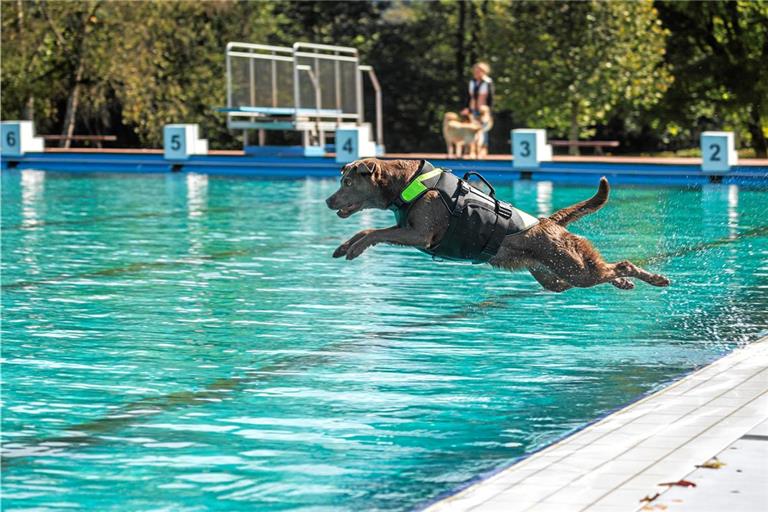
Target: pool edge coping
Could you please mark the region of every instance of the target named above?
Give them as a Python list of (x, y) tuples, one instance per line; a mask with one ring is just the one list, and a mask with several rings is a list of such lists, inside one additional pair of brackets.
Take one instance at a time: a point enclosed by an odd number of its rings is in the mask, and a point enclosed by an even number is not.
[(730, 350), (723, 353), (708, 363), (690, 369), (679, 374), (671, 380), (661, 383), (636, 397), (630, 401), (605, 412), (589, 422), (582, 425), (577, 428), (530, 452), (510, 460), (509, 462), (479, 474), (464, 483), (440, 493), (434, 497), (416, 506), (411, 510), (423, 512), (437, 511), (440, 506), (449, 502), (496, 476), (509, 470), (521, 463), (534, 457), (547, 450), (553, 449), (564, 444), (579, 433), (611, 416), (622, 412), (640, 403), (666, 391), (685, 380), (705, 371), (723, 360), (755, 345), (763, 343), (768, 344), (768, 332), (762, 331), (754, 340), (743, 343)]

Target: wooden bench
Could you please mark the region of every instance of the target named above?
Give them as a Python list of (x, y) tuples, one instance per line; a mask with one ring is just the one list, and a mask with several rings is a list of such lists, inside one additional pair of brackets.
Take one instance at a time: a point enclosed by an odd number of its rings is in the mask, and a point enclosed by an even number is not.
[(70, 136), (58, 135), (43, 135), (42, 138), (46, 141), (63, 141), (61, 140), (76, 142), (95, 142), (98, 148), (102, 148), (102, 142), (115, 142), (118, 138), (114, 135), (74, 135)]
[(574, 141), (562, 140), (549, 140), (548, 143), (554, 147), (567, 147), (586, 148), (584, 147), (594, 148), (594, 153), (601, 156), (603, 153), (602, 148), (615, 148), (620, 146), (620, 142), (615, 140)]

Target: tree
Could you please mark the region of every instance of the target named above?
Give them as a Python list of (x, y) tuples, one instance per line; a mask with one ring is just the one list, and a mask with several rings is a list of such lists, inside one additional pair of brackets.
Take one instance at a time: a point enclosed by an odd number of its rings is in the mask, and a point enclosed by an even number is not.
[(657, 2), (662, 20), (671, 31), (668, 59), (677, 79), (669, 94), (670, 101), (666, 102), (666, 113), (670, 122), (685, 126), (697, 126), (703, 118), (706, 127), (735, 129), (742, 140), (750, 142), (758, 157), (768, 158), (768, 145), (765, 138), (768, 130), (768, 1), (746, 2)]
[(456, 29), (460, 24), (460, 10), (457, 2), (439, 2), (403, 3), (394, 5), (384, 12), (376, 43), (369, 53), (368, 60), (375, 67), (383, 88), (386, 126), (385, 130), (389, 135), (388, 149), (399, 151), (433, 151), (444, 146), (441, 133), (442, 116), (447, 110), (459, 110), (466, 86), (469, 70), (464, 68), (460, 84), (456, 84), (456, 77), (459, 72), (457, 60), (457, 36)]
[(559, 133), (567, 132), (570, 141), (592, 135), (596, 124), (604, 122), (616, 107), (623, 105), (636, 109), (650, 106), (661, 99), (672, 80), (664, 61), (667, 32), (662, 25), (651, 2), (590, 2), (528, 2), (492, 3), (488, 43), (497, 77), (497, 93), (500, 105), (512, 109), (527, 125), (548, 127)]
[(275, 22), (271, 14), (273, 4), (258, 2), (165, 2), (119, 3), (123, 15), (135, 29), (134, 34), (128, 34), (120, 49), (122, 66), (117, 92), (122, 105), (123, 122), (131, 126), (145, 144), (159, 145), (162, 141), (162, 126), (175, 122), (199, 123), (206, 136), (221, 143), (234, 138), (226, 128), (224, 116), (215, 111), (215, 107), (225, 105), (225, 65), (224, 48), (229, 40), (266, 41), (269, 34), (274, 32)]
[[(84, 73), (88, 60), (87, 49), (93, 25), (97, 23), (96, 13), (100, 5), (97, 1), (85, 3), (77, 3), (83, 7), (83, 12), (76, 12), (74, 26), (71, 31), (74, 36), (74, 50), (71, 54), (70, 64), (73, 70), (70, 91), (67, 102), (62, 134), (65, 138), (61, 140), (60, 146), (66, 148), (70, 146), (70, 138), (74, 133), (75, 125), (79, 104), (81, 91), (83, 87)], [(48, 15), (47, 17), (51, 28), (57, 38), (62, 49), (68, 44)]]
[(89, 133), (116, 132), (122, 142), (154, 146), (161, 144), (163, 124), (171, 122), (199, 122), (209, 137), (224, 145), (231, 143), (233, 136), (226, 129), (224, 117), (214, 112), (213, 107), (224, 104), (224, 48), (228, 40), (264, 40), (276, 31), (270, 3), (225, 1), (213, 2), (88, 2), (19, 2), (7, 5), (12, 15), (6, 15), (4, 3), (2, 81), (3, 91), (2, 114), (4, 118), (31, 117), (32, 110), (36, 111), (38, 128), (43, 133), (56, 131), (72, 136), (77, 125)]
[(33, 119), (36, 113), (44, 131), (56, 123), (59, 99), (67, 92), (67, 67), (66, 52), (60, 49), (63, 40), (60, 32), (55, 32), (50, 29), (51, 19), (56, 18), (58, 13), (48, 12), (43, 4), (18, 0), (14, 3), (7, 2), (3, 4), (2, 28), (2, 72), (0, 76), (2, 83), (2, 118), (7, 119)]
[(1, 116), (5, 119), (34, 118), (40, 133), (115, 133), (121, 145), (158, 146), (162, 140), (162, 126), (169, 122), (198, 122), (214, 148), (238, 145), (223, 116), (213, 110), (225, 102), (224, 46), (232, 40), (289, 45), (297, 40), (357, 47), (363, 62), (375, 67), (383, 89), (387, 147), (395, 151), (433, 151), (442, 147), (441, 122), (444, 112), (462, 108), (470, 66), (477, 58), (491, 62), (496, 85), (495, 122), (491, 143), (498, 148), (508, 139), (507, 127), (514, 125), (542, 126), (573, 139), (609, 131), (649, 151), (676, 144), (695, 147), (701, 129), (732, 129), (761, 156), (765, 156), (768, 112), (768, 1), (747, 2), (556, 2), (468, 0), (357, 2), (150, 1), (80, 0), (75, 1), (5, 0), (2, 6)]

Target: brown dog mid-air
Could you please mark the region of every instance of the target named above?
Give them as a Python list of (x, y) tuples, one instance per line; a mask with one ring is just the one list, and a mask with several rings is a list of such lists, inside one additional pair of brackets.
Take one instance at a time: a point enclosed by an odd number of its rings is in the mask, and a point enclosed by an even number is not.
[(470, 172), (462, 180), (446, 170), (435, 168), (428, 162), (415, 160), (382, 160), (371, 158), (349, 163), (342, 168), (341, 186), (325, 203), (343, 219), (363, 209), (389, 209), (395, 212), (397, 225), (383, 229), (368, 229), (361, 231), (339, 246), (332, 255), (336, 258), (343, 256), (350, 260), (359, 256), (368, 248), (381, 242), (414, 247), (437, 258), (485, 263), (511, 270), (526, 268), (543, 287), (552, 291), (561, 292), (573, 287), (589, 287), (607, 282), (621, 289), (631, 289), (635, 286), (629, 278), (636, 278), (655, 286), (668, 286), (667, 277), (649, 272), (628, 261), (608, 264), (588, 241), (567, 231), (566, 225), (600, 209), (607, 202), (609, 191), (608, 181), (603, 176), (596, 194), (591, 198), (563, 209), (547, 218), (537, 219), (495, 198), (495, 191), (481, 176), (476, 175), (489, 186), (491, 193), (486, 194), (468, 183)]

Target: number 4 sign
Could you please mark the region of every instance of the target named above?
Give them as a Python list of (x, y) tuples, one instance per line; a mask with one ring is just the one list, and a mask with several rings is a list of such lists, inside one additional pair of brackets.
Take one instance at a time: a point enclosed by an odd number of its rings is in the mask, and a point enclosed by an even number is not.
[(346, 128), (337, 130), (335, 135), (336, 157), (336, 162), (341, 163), (347, 163), (361, 158), (360, 150), (361, 134), (359, 129), (355, 127), (353, 128)]

